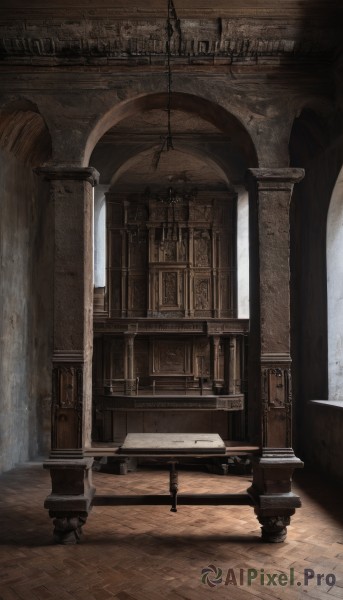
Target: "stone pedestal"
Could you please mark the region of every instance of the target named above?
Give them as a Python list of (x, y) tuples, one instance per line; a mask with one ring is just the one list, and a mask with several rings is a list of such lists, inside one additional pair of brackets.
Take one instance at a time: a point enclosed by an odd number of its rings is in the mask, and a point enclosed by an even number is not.
[(264, 448), (261, 457), (253, 457), (252, 461), (253, 471), (253, 485), (247, 490), (255, 502), (255, 512), (261, 525), (262, 540), (268, 542), (282, 542), (286, 539), (287, 527), (290, 522), (290, 518), (301, 504), (300, 498), (292, 492), (292, 475), (295, 468), (303, 467), (303, 463), (295, 456), (292, 449), (270, 449)]
[(55, 543), (66, 544), (75, 544), (79, 542), (81, 537), (81, 529), (87, 519), (95, 492), (95, 488), (92, 485), (92, 474), (91, 467), (94, 459), (77, 459), (56, 460), (52, 459), (43, 464), (44, 468), (50, 469), (52, 488), (51, 494), (45, 500), (44, 507), (49, 510), (49, 515), (53, 520), (54, 528), (53, 535)]
[(292, 451), (292, 402), (291, 383), (290, 326), (289, 207), (293, 185), (304, 177), (304, 172), (300, 169), (250, 169), (248, 179), (250, 198), (250, 288), (251, 324), (249, 355), (249, 403), (254, 408), (250, 417), (250, 430), (262, 448), (261, 455), (253, 461), (253, 483), (249, 491), (256, 505), (255, 511), (262, 526), (262, 540), (272, 542), (282, 542), (286, 536), (286, 528), (296, 507), (300, 506), (300, 499), (291, 492), (291, 481), (293, 470), (304, 465)]

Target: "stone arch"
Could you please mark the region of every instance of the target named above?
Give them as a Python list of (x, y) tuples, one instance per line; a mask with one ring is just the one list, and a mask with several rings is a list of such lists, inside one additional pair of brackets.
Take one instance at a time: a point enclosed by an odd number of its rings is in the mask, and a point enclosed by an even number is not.
[[(226, 157), (212, 154), (207, 148), (201, 148), (200, 146), (184, 147), (182, 143), (178, 142), (177, 149), (196, 156), (218, 171), (228, 190), (234, 187), (231, 177), (231, 162), (235, 153), (240, 156), (239, 163), (245, 166), (240, 169), (240, 178), (233, 183), (240, 185), (240, 196), (239, 209), (241, 209), (243, 199), (245, 198), (244, 208), (241, 212), (240, 222), (245, 232), (247, 231), (247, 198), (241, 193), (245, 171), (248, 167), (258, 166), (257, 152), (248, 132), (238, 118), (219, 105), (202, 97), (184, 93), (173, 93), (172, 100), (172, 110), (192, 114), (211, 124), (221, 134), (225, 135), (231, 148), (231, 155)], [(139, 96), (115, 106), (100, 118), (88, 139), (85, 151), (85, 165), (92, 155), (90, 164), (102, 172), (92, 152), (96, 150), (97, 144), (106, 133), (120, 123), (141, 113), (165, 108), (167, 103), (167, 95), (163, 93), (152, 93)], [(151, 144), (144, 147), (135, 148), (129, 156), (121, 153), (116, 158), (113, 167), (113, 174), (108, 189), (136, 159), (137, 155), (151, 149)], [(242, 286), (245, 290), (244, 294), (248, 298), (248, 259), (246, 258), (242, 275)], [(99, 239), (104, 240), (105, 232), (100, 235), (97, 228), (94, 240), (95, 244), (95, 258), (101, 255), (100, 247), (98, 248)], [(244, 238), (244, 255), (248, 255), (248, 240)], [(245, 307), (243, 312), (244, 316), (248, 316), (248, 309)], [(96, 191), (96, 205), (98, 208), (98, 195)]]
[[(212, 124), (220, 131), (229, 135), (238, 149), (246, 158), (247, 167), (254, 167), (258, 166), (257, 152), (249, 133), (239, 119), (220, 105), (199, 96), (185, 93), (175, 92), (172, 96), (171, 109), (178, 110), (196, 114)], [(121, 121), (140, 112), (164, 108), (167, 104), (167, 93), (152, 93), (138, 96), (113, 107), (100, 118), (90, 134), (86, 143), (83, 162), (84, 166), (88, 165), (91, 154), (98, 141), (107, 131)]]
[[(172, 100), (172, 110), (194, 115), (209, 123), (217, 130), (218, 134), (224, 134), (230, 147), (236, 149), (236, 154), (241, 155), (241, 163), (245, 165), (241, 170), (241, 176), (239, 181), (240, 189), (242, 188), (245, 171), (248, 167), (259, 165), (254, 145), (249, 134), (239, 119), (222, 107), (213, 102), (198, 96), (182, 93), (173, 93)], [(167, 95), (163, 93), (152, 93), (140, 96), (116, 106), (106, 113), (99, 121), (89, 138), (85, 152), (85, 159), (98, 147), (98, 143), (108, 130), (115, 130), (116, 126), (138, 114), (165, 108), (167, 104)], [(185, 147), (179, 141), (177, 149), (196, 156), (218, 171), (223, 183), (223, 188), (232, 189), (230, 167), (229, 160), (226, 165), (224, 159), (208, 152), (208, 148), (199, 146)], [(111, 186), (136, 159), (138, 154), (143, 153), (148, 150), (149, 144), (144, 147), (135, 148), (129, 156), (122, 152), (116, 159), (111, 181), (105, 179)], [(93, 152), (90, 164), (102, 172)], [(248, 267), (245, 265), (243, 279), (248, 280), (247, 271)], [(246, 209), (243, 215), (245, 221), (247, 216)], [(230, 161), (235, 151), (231, 151)], [(244, 229), (247, 230), (247, 223)]]
[(23, 162), (29, 164), (34, 167), (42, 164), (50, 158), (52, 150), (51, 137), (46, 124), (37, 106), (28, 100), (24, 99), (18, 99), (2, 107), (0, 111), (0, 145), (9, 152)]

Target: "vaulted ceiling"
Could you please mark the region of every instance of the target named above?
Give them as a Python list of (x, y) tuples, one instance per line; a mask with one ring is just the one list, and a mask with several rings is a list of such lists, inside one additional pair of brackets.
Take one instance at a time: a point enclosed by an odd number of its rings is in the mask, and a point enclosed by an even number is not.
[(173, 147), (168, 152), (163, 144), (167, 131), (167, 111), (162, 109), (154, 109), (140, 113), (132, 118), (125, 119), (106, 133), (95, 148), (90, 163), (99, 170), (102, 184), (111, 183), (116, 189), (123, 186), (133, 191), (141, 191), (144, 186), (155, 188), (172, 183), (184, 186), (196, 185), (200, 189), (226, 189), (229, 183), (240, 179), (246, 167), (242, 158), (234, 149), (230, 137), (218, 129), (208, 121), (196, 115), (178, 110), (171, 110), (171, 124)]

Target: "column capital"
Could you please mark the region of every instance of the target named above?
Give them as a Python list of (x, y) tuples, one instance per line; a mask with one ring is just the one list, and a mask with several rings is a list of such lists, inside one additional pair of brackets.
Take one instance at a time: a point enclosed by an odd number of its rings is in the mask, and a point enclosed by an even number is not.
[(93, 187), (99, 183), (99, 173), (94, 167), (82, 167), (62, 165), (45, 166), (34, 169), (35, 173), (41, 176), (46, 180), (52, 181), (53, 180), (62, 180), (85, 181), (89, 182)]
[(138, 332), (126, 331), (124, 333), (124, 340), (128, 343), (132, 343), (134, 340)]
[(283, 189), (291, 189), (295, 183), (299, 182), (305, 177), (305, 171), (301, 168), (255, 168), (251, 169), (248, 169), (246, 177), (247, 188), (252, 183), (257, 185), (259, 189), (267, 189), (271, 190), (276, 189), (278, 190)]

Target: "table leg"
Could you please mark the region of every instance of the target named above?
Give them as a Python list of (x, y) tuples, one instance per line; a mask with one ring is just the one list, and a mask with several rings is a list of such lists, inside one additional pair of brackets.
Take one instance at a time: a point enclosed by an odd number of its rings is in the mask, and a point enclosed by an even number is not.
[(178, 473), (176, 468), (177, 462), (173, 461), (170, 461), (170, 492), (172, 500), (172, 504), (171, 511), (173, 512), (177, 512), (177, 503), (178, 481)]

